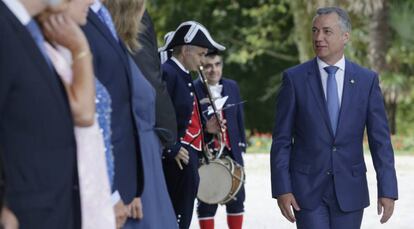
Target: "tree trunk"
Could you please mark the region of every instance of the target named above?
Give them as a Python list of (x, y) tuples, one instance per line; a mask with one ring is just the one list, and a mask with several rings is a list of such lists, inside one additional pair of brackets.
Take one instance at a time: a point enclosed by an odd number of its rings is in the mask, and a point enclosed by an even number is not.
[(382, 0), (383, 2), (382, 7), (374, 9), (371, 22), (369, 26), (369, 35), (370, 39), (369, 48), (369, 58), (370, 64), (373, 70), (379, 73), (383, 72), (383, 71), (387, 70), (386, 59), (386, 55), (390, 46), (390, 40), (389, 38), (390, 30), (388, 22), (388, 5), (386, 0)]
[(290, 6), (293, 13), (294, 25), (294, 38), (298, 52), (299, 56), (299, 60), (301, 63), (306, 61), (312, 58), (313, 56), (312, 39), (311, 35), (312, 15), (309, 11), (307, 1), (303, 0), (297, 0), (295, 1), (290, 1)]
[[(386, 60), (386, 56), (390, 46), (390, 28), (388, 22), (388, 4), (387, 0), (381, 0), (382, 2), (381, 6), (373, 9), (371, 18), (372, 18), (371, 22), (369, 26), (369, 35), (370, 39), (369, 48), (369, 61), (372, 69), (380, 74), (384, 72), (389, 70), (389, 66), (387, 66)], [(396, 134), (396, 124), (397, 100), (389, 97), (398, 97), (398, 91), (394, 90), (389, 90), (388, 89), (389, 93), (384, 93), (385, 100), (389, 126), (392, 134)]]

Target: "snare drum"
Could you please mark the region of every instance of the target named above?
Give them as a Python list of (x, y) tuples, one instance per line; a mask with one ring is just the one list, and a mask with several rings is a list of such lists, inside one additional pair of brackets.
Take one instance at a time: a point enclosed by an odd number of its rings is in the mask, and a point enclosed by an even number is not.
[(237, 163), (233, 161), (230, 157), (226, 156), (227, 157), (212, 160), (207, 164), (203, 164), (199, 169), (200, 182), (197, 197), (203, 202), (210, 204), (224, 204), (235, 198), (236, 195), (240, 190), (245, 181), (245, 173), (243, 167)]

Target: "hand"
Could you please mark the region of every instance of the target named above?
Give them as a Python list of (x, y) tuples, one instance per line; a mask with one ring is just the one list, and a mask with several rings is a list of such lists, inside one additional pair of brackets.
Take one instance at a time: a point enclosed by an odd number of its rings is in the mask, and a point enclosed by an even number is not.
[[(206, 123), (206, 127), (205, 127), (207, 132), (213, 134), (217, 134), (221, 132), (226, 130), (225, 128), (226, 120), (224, 119), (220, 120), (220, 123), (218, 122), (216, 117), (214, 116), (212, 116)], [(220, 128), (222, 128), (221, 130), (220, 132)]]
[(175, 159), (181, 171), (182, 169), (183, 171), (183, 165), (182, 167), (181, 161), (183, 161), (183, 163), (187, 165), (189, 162), (189, 154), (187, 150), (183, 147), (181, 147), (178, 153), (175, 157)]
[(293, 223), (297, 220), (296, 219), (292, 211), (291, 206), (297, 211), (300, 211), (300, 208), (295, 199), (292, 193), (288, 193), (286, 194), (280, 195), (277, 199), (278, 205), (280, 209), (283, 216), (288, 220)]
[(72, 56), (76, 56), (80, 53), (89, 50), (89, 45), (86, 38), (84, 34), (80, 28), (70, 16), (63, 13), (59, 13), (57, 14), (50, 14), (47, 18), (43, 18), (42, 21), (43, 28), (45, 35), (49, 40), (54, 42), (67, 48), (72, 52)]
[(143, 217), (143, 212), (141, 198), (137, 197), (138, 198), (134, 198), (132, 202), (128, 205), (129, 212), (129, 216), (134, 219), (141, 220)]
[(380, 221), (382, 224), (387, 222), (391, 217), (393, 213), (394, 209), (395, 200), (390, 198), (388, 198), (382, 197), (378, 199), (377, 207), (378, 215), (381, 215), (382, 212), (382, 216), (380, 220)]
[(116, 220), (116, 228), (122, 228), (126, 221), (129, 215), (129, 210), (127, 206), (125, 206), (123, 201), (121, 200), (120, 200), (114, 205), (114, 209)]
[(0, 225), (2, 225), (4, 229), (18, 229), (19, 227), (18, 221), (16, 217), (10, 209), (6, 207), (3, 207), (1, 213), (0, 221)]

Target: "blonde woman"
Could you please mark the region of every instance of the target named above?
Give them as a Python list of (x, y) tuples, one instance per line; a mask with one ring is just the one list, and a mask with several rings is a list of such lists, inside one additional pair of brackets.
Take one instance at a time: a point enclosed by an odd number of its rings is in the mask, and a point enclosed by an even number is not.
[[(155, 131), (155, 90), (145, 78), (129, 54), (129, 62), (132, 74), (134, 95), (134, 101), (136, 109), (134, 110), (138, 128), (142, 159), (144, 166), (145, 186), (141, 197), (144, 215), (143, 219), (133, 228), (153, 228), (151, 229), (177, 228), (177, 223), (175, 219), (174, 211), (168, 194), (162, 167), (161, 158), (161, 146), (160, 141)], [(141, 18), (145, 9), (145, 0), (105, 0), (104, 3), (112, 14), (116, 28), (120, 38), (124, 41), (129, 51), (134, 52), (138, 50), (140, 45), (137, 40), (138, 31), (143, 28), (140, 25)]]

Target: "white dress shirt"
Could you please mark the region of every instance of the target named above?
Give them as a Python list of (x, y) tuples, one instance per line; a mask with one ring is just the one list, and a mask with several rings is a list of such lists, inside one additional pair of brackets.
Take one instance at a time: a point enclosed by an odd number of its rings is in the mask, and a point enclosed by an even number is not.
[(209, 89), (210, 89), (211, 95), (213, 98), (214, 99), (221, 98), (222, 96), (223, 85), (222, 85), (218, 83), (215, 85), (208, 85)]
[(9, 9), (18, 19), (22, 24), (22, 25), (26, 26), (31, 20), (32, 18), (31, 16), (25, 7), (20, 1), (16, 0), (2, 0)]
[[(343, 55), (342, 57), (338, 62), (333, 65), (339, 68), (335, 75), (337, 86), (339, 101), (339, 106), (341, 106), (343, 90), (344, 81), (345, 69), (345, 59)], [(327, 98), (327, 82), (328, 74), (324, 69), (324, 67), (331, 66), (326, 63), (317, 57), (317, 62), (319, 69), (320, 74), (323, 88), (325, 97), (326, 100)]]
[(93, 4), (90, 6), (91, 10), (95, 13), (99, 13), (98, 12), (100, 9), (102, 5), (102, 2), (99, 0), (95, 0)]

